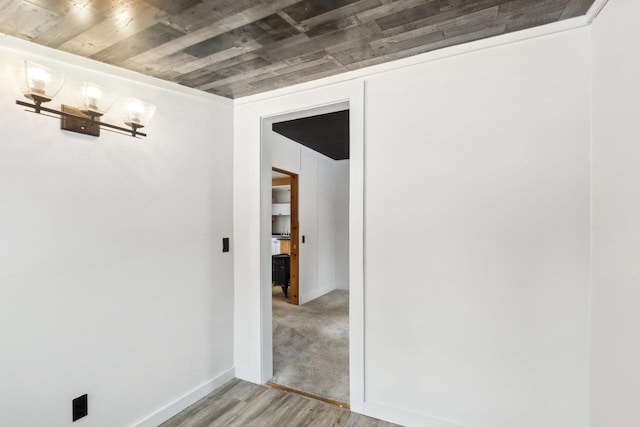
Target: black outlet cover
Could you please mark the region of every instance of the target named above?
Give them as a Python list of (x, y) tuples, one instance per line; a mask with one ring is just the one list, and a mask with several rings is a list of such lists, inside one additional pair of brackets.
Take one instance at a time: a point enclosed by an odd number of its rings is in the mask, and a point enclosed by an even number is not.
[(229, 252), (229, 238), (223, 238), (223, 247), (222, 251), (225, 252)]
[(81, 396), (72, 400), (72, 408), (73, 422), (77, 421), (78, 419), (82, 418), (88, 414), (88, 396), (89, 395), (85, 394)]

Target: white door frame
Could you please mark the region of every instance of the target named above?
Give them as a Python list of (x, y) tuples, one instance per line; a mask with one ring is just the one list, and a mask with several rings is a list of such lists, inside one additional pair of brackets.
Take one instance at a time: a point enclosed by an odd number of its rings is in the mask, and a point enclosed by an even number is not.
[(349, 322), (350, 404), (353, 412), (363, 413), (364, 407), (364, 81), (350, 81), (319, 88), (287, 94), (257, 101), (241, 100), (236, 103), (234, 118), (234, 290), (234, 359), (237, 377), (257, 383), (266, 383), (272, 376), (271, 271), (271, 211), (271, 152), (269, 139), (262, 136), (263, 123), (276, 116), (299, 113), (301, 117), (317, 111), (335, 111), (336, 104), (348, 105), (350, 112), (350, 188), (349, 215), (349, 257), (350, 289)]

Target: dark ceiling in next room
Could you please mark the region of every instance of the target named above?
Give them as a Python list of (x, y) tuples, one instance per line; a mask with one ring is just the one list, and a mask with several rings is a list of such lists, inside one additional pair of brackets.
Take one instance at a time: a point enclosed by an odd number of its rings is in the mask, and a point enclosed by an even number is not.
[(235, 98), (259, 93), (447, 47), (585, 15), (594, 0), (0, 0), (0, 32), (29, 41), (226, 97)]
[(343, 160), (349, 158), (349, 111), (345, 110), (336, 112), (298, 119), (274, 123), (272, 129), (276, 132), (292, 140), (329, 157), (335, 160)]

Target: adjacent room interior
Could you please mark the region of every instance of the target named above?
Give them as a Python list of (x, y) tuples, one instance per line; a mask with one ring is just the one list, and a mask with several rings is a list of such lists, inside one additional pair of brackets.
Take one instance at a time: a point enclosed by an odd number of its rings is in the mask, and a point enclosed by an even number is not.
[[(299, 117), (301, 113), (296, 113), (296, 118), (276, 117), (265, 123), (264, 136), (270, 139), (272, 173), (271, 179), (272, 199), (271, 212), (272, 284), (273, 376), (268, 384), (323, 399), (343, 407), (349, 407), (349, 253), (349, 110), (343, 110)], [(293, 282), (289, 293), (289, 281)]]

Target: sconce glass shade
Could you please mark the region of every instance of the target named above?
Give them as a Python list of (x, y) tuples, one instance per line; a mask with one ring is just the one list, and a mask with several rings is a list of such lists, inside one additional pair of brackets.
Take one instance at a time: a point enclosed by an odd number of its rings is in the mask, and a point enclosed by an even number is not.
[(146, 126), (152, 118), (156, 110), (156, 106), (134, 98), (126, 98), (123, 119), (126, 125), (132, 128), (140, 128)]
[(96, 84), (89, 82), (83, 82), (79, 83), (75, 83), (72, 88), (77, 108), (85, 114), (91, 117), (99, 117), (105, 114), (110, 109), (114, 102), (115, 98), (115, 94)]
[(47, 67), (28, 61), (24, 61), (21, 65), (16, 68), (15, 75), (16, 81), (20, 90), (26, 98), (30, 99), (37, 103), (48, 102), (52, 100), (60, 90), (64, 81), (64, 74)]

